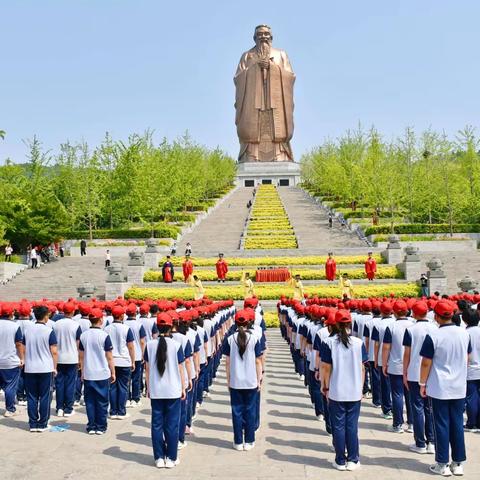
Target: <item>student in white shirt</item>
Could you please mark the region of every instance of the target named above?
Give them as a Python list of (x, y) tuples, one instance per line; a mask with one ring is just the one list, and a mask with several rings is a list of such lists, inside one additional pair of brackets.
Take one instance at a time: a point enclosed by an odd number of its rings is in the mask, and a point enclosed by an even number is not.
[(235, 316), (235, 322), (237, 326), (237, 332), (228, 337), (224, 344), (224, 353), (226, 357), (226, 370), (227, 382), (230, 392), (234, 440), (233, 446), (235, 450), (250, 450), (255, 447), (256, 400), (257, 392), (261, 387), (262, 378), (261, 345), (254, 335), (247, 331), (248, 324), (255, 319), (253, 310), (239, 310)]
[(15, 399), (20, 376), (20, 372), (24, 362), (24, 350), (22, 342), (23, 337), (22, 332), (19, 326), (14, 320), (14, 306), (11, 304), (0, 305), (0, 388), (5, 392), (5, 402), (6, 410), (3, 417), (11, 417), (16, 415)]
[(159, 468), (172, 468), (178, 464), (177, 456), (178, 451), (180, 412), (180, 401), (186, 398), (186, 392), (184, 386), (184, 357), (181, 344), (173, 340), (171, 336), (172, 324), (172, 319), (167, 313), (160, 313), (157, 317), (157, 323), (159, 331), (159, 337), (148, 342), (144, 354), (146, 378), (148, 396), (151, 401), (151, 435), (155, 465)]
[(338, 310), (335, 316), (337, 327), (337, 334), (326, 339), (322, 347), (321, 355), (322, 367), (322, 391), (328, 397), (333, 440), (336, 456), (332, 465), (335, 469), (353, 471), (360, 467), (359, 454), (358, 426), (361, 402), (363, 394), (364, 374), (364, 363), (368, 361), (368, 355), (362, 340), (351, 335), (351, 316), (349, 310)]
[(477, 432), (480, 431), (480, 339), (479, 312), (476, 310), (472, 310), (463, 316), (463, 321), (468, 325), (466, 329), (470, 338), (471, 350), (467, 372), (467, 383), (466, 406), (467, 419), (465, 427), (465, 431)]
[[(16, 322), (20, 328), (22, 333), (22, 337), (23, 337), (27, 328), (31, 327), (34, 323), (31, 318), (31, 304), (27, 302), (21, 302), (17, 309), (18, 318)], [(24, 382), (24, 368), (21, 368), (17, 388), (17, 397), (18, 405), (23, 406), (27, 405), (27, 400)]]
[(24, 379), (27, 396), (27, 408), (31, 432), (43, 432), (49, 429), (48, 421), (50, 416), (50, 405), (53, 381), (53, 377), (56, 372), (57, 360), (57, 340), (54, 331), (46, 325), (49, 318), (49, 309), (44, 306), (37, 306), (33, 310), (36, 321), (34, 325), (26, 330), (23, 340), (25, 347), (25, 375)]
[(126, 405), (128, 398), (128, 388), (131, 376), (131, 372), (135, 370), (135, 357), (134, 336), (132, 330), (126, 325), (123, 322), (125, 311), (123, 307), (117, 305), (112, 308), (112, 314), (115, 321), (106, 327), (105, 331), (110, 337), (113, 347), (113, 356), (115, 367), (115, 373), (116, 381), (111, 384), (109, 393), (110, 403), (110, 418), (120, 420), (127, 419), (130, 415), (126, 413)]
[(395, 433), (404, 433), (403, 427), (404, 421), (403, 413), (404, 401), (406, 406), (408, 427), (407, 431), (413, 433), (413, 421), (411, 417), (411, 410), (407, 387), (405, 387), (403, 380), (403, 363), (404, 349), (403, 342), (405, 331), (408, 327), (414, 324), (407, 316), (409, 310), (405, 301), (398, 300), (393, 304), (393, 308), (396, 319), (393, 323), (386, 328), (383, 339), (382, 360), (382, 372), (384, 376), (389, 376), (392, 394), (392, 403), (393, 425), (388, 429)]
[[(441, 300), (434, 306), (435, 318), (440, 327), (433, 333), (426, 336), (420, 352), (422, 359), (420, 378), (420, 393), (422, 397), (430, 397), (432, 404), (435, 433), (435, 456), (436, 464), (430, 466), (430, 470), (434, 473), (445, 476), (453, 475), (463, 475), (463, 464), (466, 460), (466, 456), (463, 421), (463, 413), (465, 405), (468, 356), (471, 351), (470, 338), (466, 329), (455, 326), (452, 322), (455, 306), (449, 301)], [(452, 463), (450, 464), (449, 447), (451, 447), (451, 453)]]
[[(82, 333), (89, 329), (91, 325), (89, 318), (91, 311), (91, 305), (87, 303), (80, 303), (78, 306), (79, 315), (74, 315), (73, 319), (78, 322), (81, 328)], [(83, 386), (81, 371), (79, 371), (77, 377), (76, 387), (75, 392), (75, 400), (74, 405), (76, 406), (80, 405), (82, 396)]]
[(84, 385), (84, 394), (86, 410), (88, 420), (86, 429), (89, 435), (101, 435), (105, 433), (107, 429), (107, 421), (110, 383), (115, 382), (115, 369), (112, 352), (113, 348), (111, 340), (109, 336), (101, 327), (103, 319), (103, 312), (99, 309), (93, 308), (90, 314), (89, 318), (92, 324), (91, 328), (82, 333), (79, 342), (80, 362)]
[(72, 318), (75, 311), (75, 304), (67, 302), (63, 306), (64, 317), (54, 322), (53, 329), (55, 333), (57, 340), (58, 357), (57, 372), (55, 379), (56, 403), (56, 410), (57, 416), (63, 416), (68, 417), (74, 414), (73, 408), (75, 399), (75, 390), (77, 378), (79, 360), (78, 351), (78, 344), (82, 330), (78, 323)]
[(193, 433), (192, 420), (194, 413), (197, 395), (198, 380), (200, 369), (200, 350), (203, 349), (203, 344), (197, 332), (196, 320), (198, 316), (197, 310), (191, 309), (185, 320), (187, 321), (188, 329), (186, 334), (188, 338), (192, 352), (192, 358), (190, 364), (192, 387), (187, 394), (186, 417), (186, 433), (189, 434)]
[(427, 334), (434, 333), (437, 327), (426, 318), (428, 311), (428, 305), (422, 301), (418, 301), (412, 307), (412, 314), (416, 322), (405, 330), (403, 342), (404, 348), (403, 372), (404, 384), (408, 388), (412, 411), (412, 416), (415, 444), (410, 445), (410, 450), (422, 454), (428, 453), (435, 454), (435, 437), (433, 427), (433, 419), (430, 401), (421, 397), (419, 384), (420, 376), (420, 369), (422, 358), (420, 355), (420, 350)]
[(130, 328), (134, 336), (135, 358), (135, 368), (132, 373), (129, 388), (127, 406), (132, 407), (137, 407), (141, 406), (141, 376), (143, 372), (142, 365), (143, 354), (146, 343), (146, 333), (141, 322), (136, 318), (137, 308), (135, 304), (131, 303), (126, 308), (127, 319), (126, 319), (124, 324)]

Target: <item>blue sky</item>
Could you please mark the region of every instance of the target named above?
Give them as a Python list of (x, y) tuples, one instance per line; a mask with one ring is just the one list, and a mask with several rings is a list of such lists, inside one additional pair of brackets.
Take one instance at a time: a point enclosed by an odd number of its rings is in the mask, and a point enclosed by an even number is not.
[(108, 130), (115, 138), (126, 138), (130, 133), (153, 129), (158, 140), (164, 137), (175, 138), (187, 130), (196, 141), (211, 147), (220, 146), (233, 156), (237, 155), (237, 139), (234, 124), (234, 90), (232, 78), (241, 53), (251, 47), (254, 25), (266, 22), (273, 27), (274, 45), (287, 51), (296, 74), (294, 154), (296, 158), (328, 137), (333, 138), (360, 122), (367, 127), (373, 124), (389, 138), (401, 134), (407, 125), (419, 130), (430, 127), (453, 134), (468, 123), (479, 127), (480, 99), (479, 27), (480, 3), (476, 0), (384, 0), (250, 1), (75, 0), (0, 0), (0, 73), (0, 128), (8, 132), (5, 140), (0, 142), (0, 160), (10, 157), (15, 161), (24, 161), (26, 150), (21, 140), (38, 135), (45, 147), (55, 152), (63, 140), (85, 140), (95, 146)]

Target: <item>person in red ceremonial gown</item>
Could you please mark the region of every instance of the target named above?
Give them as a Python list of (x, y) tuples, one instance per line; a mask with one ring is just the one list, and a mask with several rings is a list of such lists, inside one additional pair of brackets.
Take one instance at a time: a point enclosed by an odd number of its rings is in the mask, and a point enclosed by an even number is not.
[(223, 259), (224, 255), (220, 252), (219, 257), (219, 258), (216, 263), (216, 270), (217, 274), (218, 282), (225, 282), (226, 275), (228, 272), (228, 265), (226, 261)]
[(193, 273), (194, 266), (191, 260), (189, 255), (185, 255), (185, 260), (182, 265), (184, 281), (186, 284), (188, 279)]
[(163, 281), (166, 283), (173, 283), (174, 273), (173, 263), (171, 262), (171, 258), (169, 255), (166, 257), (166, 261), (163, 265), (162, 269), (162, 273)]
[(365, 271), (367, 278), (370, 282), (374, 280), (377, 269), (377, 265), (375, 260), (372, 256), (372, 252), (368, 252), (368, 257), (366, 261), (365, 262)]
[(326, 262), (325, 267), (326, 279), (329, 281), (334, 281), (336, 277), (336, 262), (334, 258), (333, 259), (333, 254), (331, 251), (328, 255), (328, 258)]

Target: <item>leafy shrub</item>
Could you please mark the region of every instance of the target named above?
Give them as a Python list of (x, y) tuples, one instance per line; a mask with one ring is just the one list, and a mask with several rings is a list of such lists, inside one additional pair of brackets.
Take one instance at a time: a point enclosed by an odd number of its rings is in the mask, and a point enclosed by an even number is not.
[[(450, 224), (396, 224), (393, 229), (395, 234), (409, 234), (450, 233)], [(453, 233), (480, 233), (480, 224), (454, 224), (452, 227)], [(391, 233), (390, 225), (369, 226), (365, 231), (365, 236), (376, 234), (387, 234)]]
[[(144, 238), (146, 239), (152, 237), (152, 230), (148, 228), (131, 229), (121, 228), (116, 229), (101, 229), (93, 231), (93, 237), (97, 239), (107, 239)], [(154, 231), (154, 238), (177, 238), (179, 230), (176, 226), (165, 225), (164, 226), (156, 227)], [(80, 239), (89, 237), (89, 230), (71, 230), (62, 232), (61, 237), (68, 239)]]

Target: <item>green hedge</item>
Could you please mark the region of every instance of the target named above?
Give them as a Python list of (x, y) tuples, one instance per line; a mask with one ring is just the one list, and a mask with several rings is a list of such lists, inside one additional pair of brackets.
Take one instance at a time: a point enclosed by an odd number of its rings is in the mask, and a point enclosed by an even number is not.
[[(450, 233), (450, 226), (447, 224), (395, 224), (393, 233), (398, 234), (409, 234)], [(453, 224), (453, 233), (480, 233), (480, 224)], [(384, 224), (385, 225), (372, 226), (368, 227), (364, 232), (366, 236), (377, 234), (387, 234), (392, 233), (390, 225)]]
[[(146, 239), (152, 237), (152, 232), (150, 228), (134, 229), (120, 229), (101, 229), (93, 231), (93, 237), (97, 239), (109, 239), (142, 238)], [(155, 238), (172, 238), (176, 239), (180, 230), (174, 226), (166, 225), (155, 228), (154, 233)], [(68, 239), (80, 239), (89, 237), (89, 230), (73, 230), (72, 231), (62, 232), (61, 237)]]

